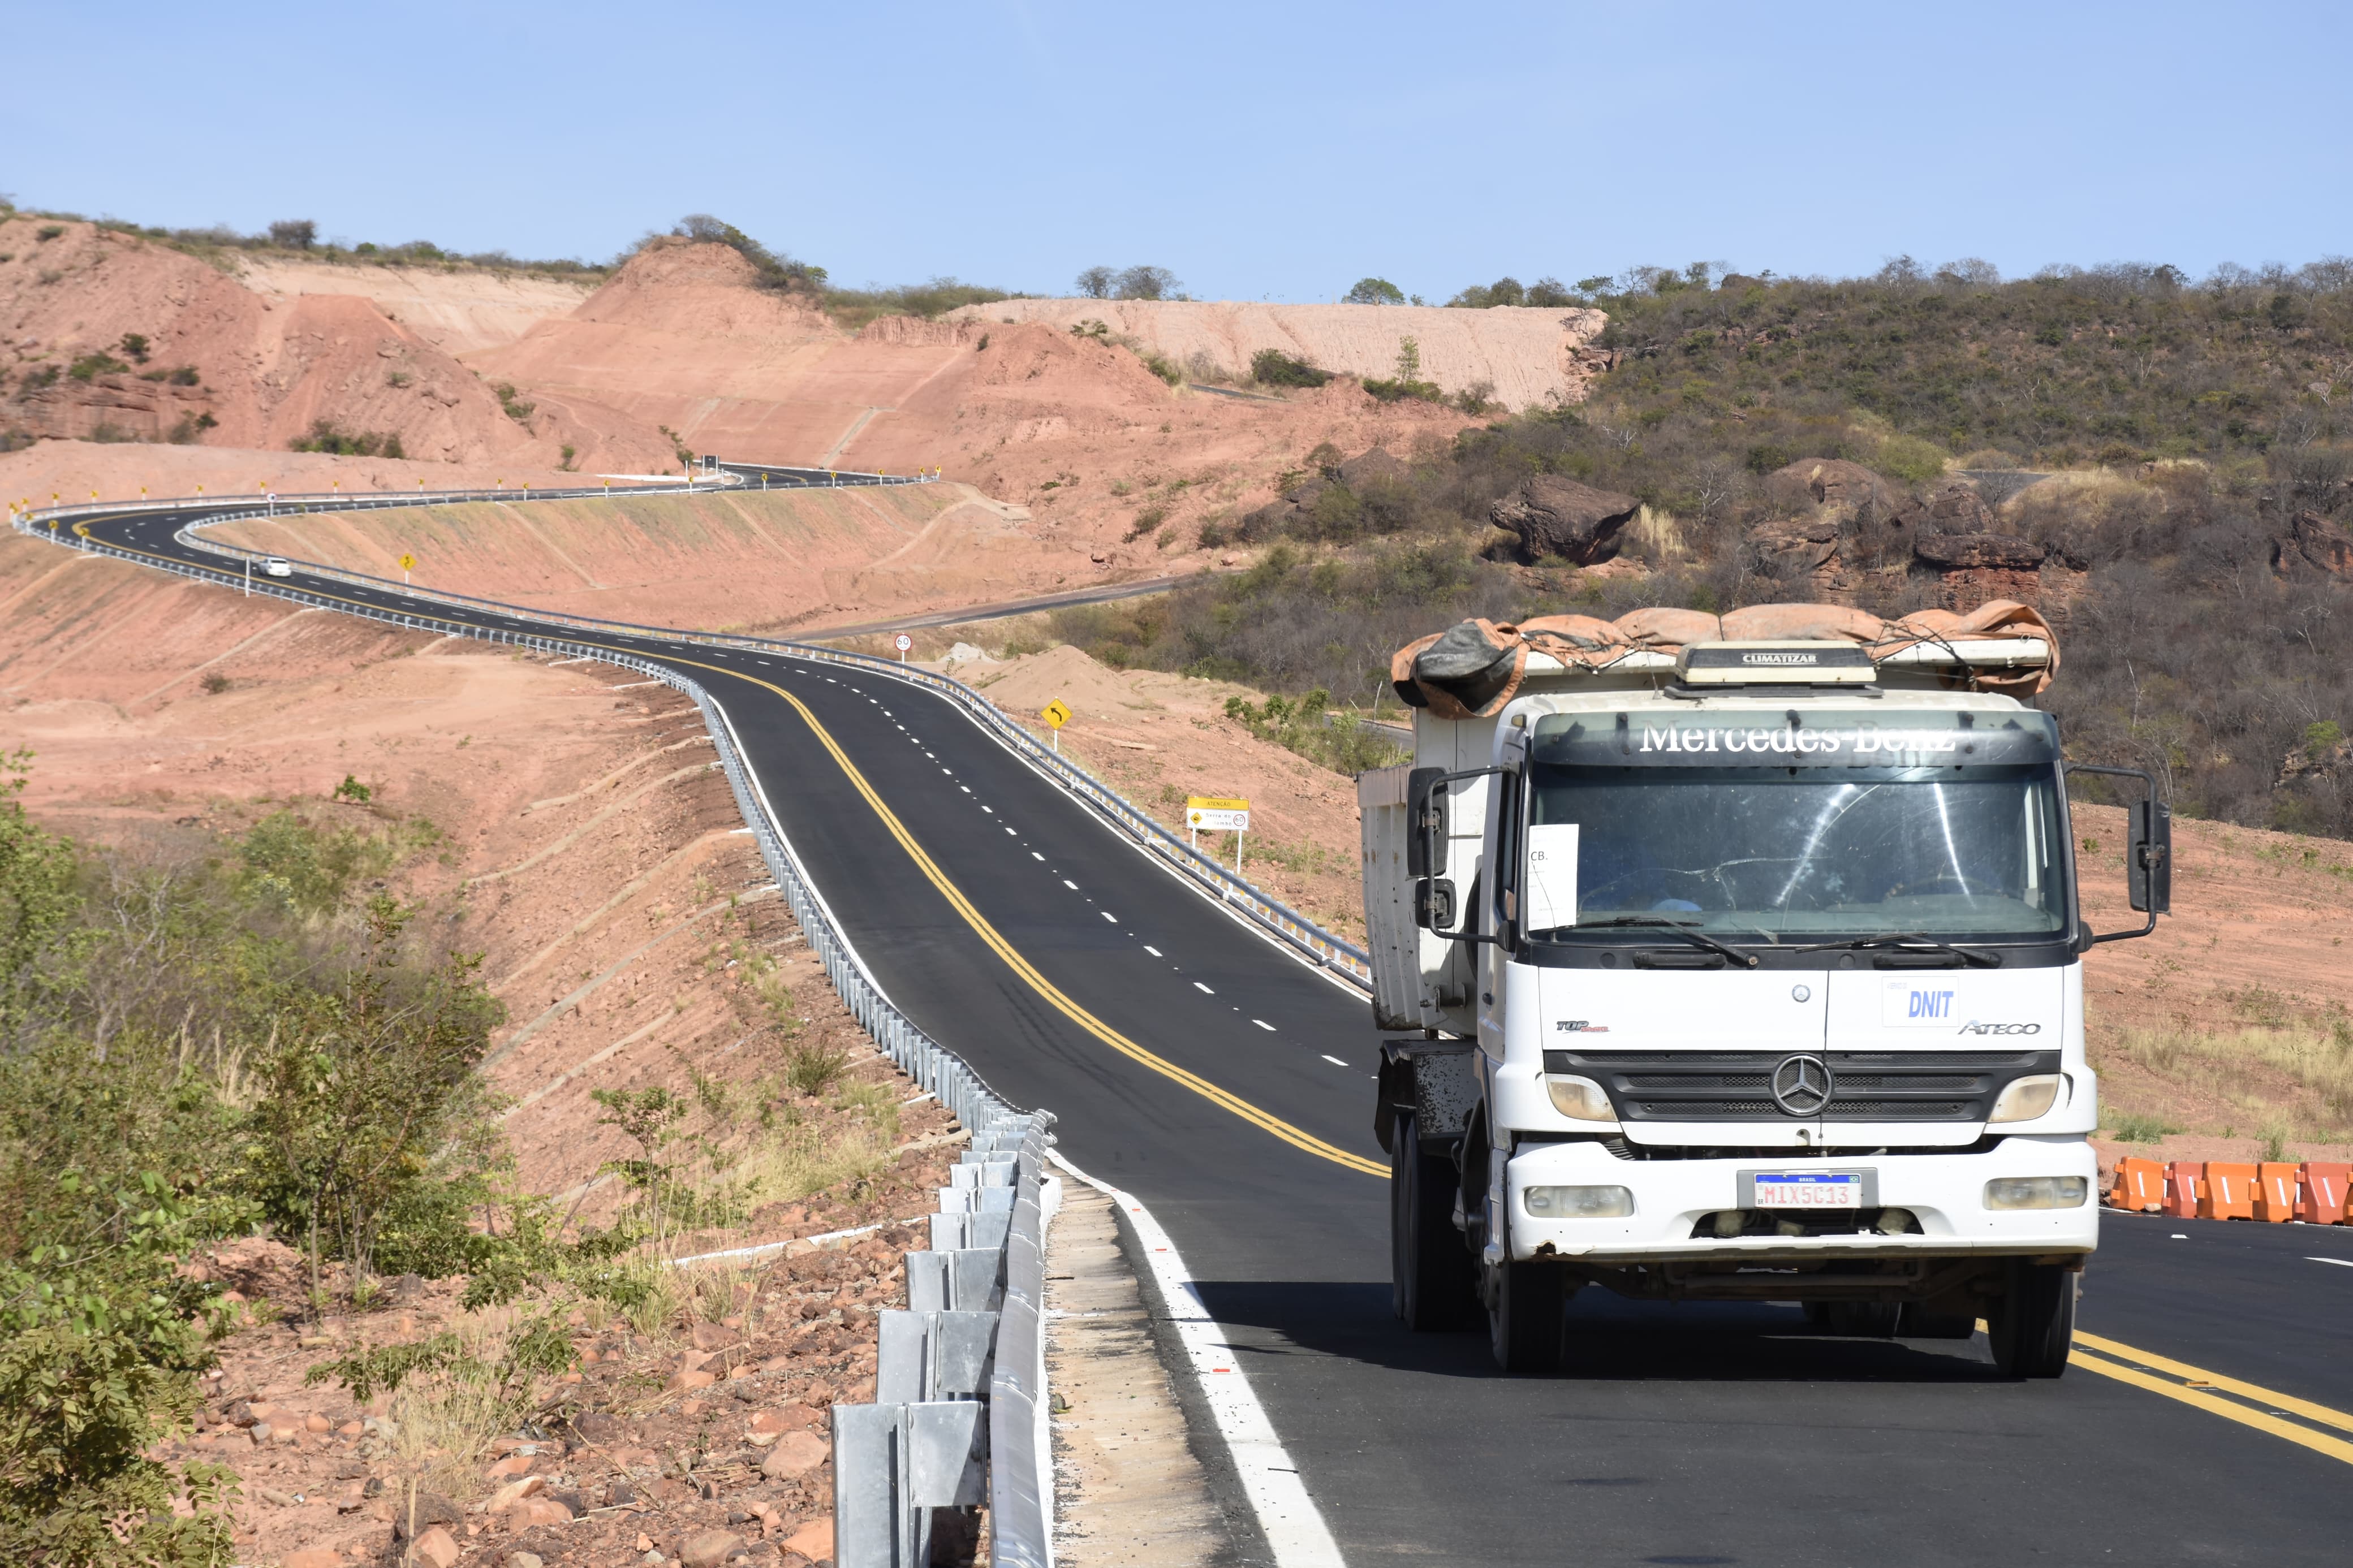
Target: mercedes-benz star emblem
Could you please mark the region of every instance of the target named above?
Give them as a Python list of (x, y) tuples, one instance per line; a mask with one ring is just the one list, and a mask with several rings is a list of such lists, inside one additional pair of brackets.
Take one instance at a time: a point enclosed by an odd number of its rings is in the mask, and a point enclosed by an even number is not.
[(1820, 1058), (1810, 1055), (1793, 1055), (1784, 1058), (1776, 1068), (1770, 1083), (1773, 1100), (1781, 1110), (1793, 1117), (1818, 1117), (1832, 1098), (1833, 1079), (1828, 1066)]

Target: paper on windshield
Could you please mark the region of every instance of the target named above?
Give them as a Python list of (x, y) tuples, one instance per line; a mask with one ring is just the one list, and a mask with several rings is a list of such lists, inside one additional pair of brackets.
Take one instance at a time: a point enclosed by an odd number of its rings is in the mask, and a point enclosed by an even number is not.
[(1576, 925), (1579, 824), (1534, 824), (1528, 828), (1527, 899), (1526, 931), (1542, 931)]

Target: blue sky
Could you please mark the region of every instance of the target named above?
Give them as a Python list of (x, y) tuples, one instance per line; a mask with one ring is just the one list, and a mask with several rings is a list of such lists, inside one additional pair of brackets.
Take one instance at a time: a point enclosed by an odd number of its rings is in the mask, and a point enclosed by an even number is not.
[(601, 259), (687, 212), (709, 211), (852, 285), (949, 275), (1017, 289), (1059, 293), (1088, 264), (1167, 266), (1197, 297), (1318, 300), (1374, 272), (1434, 300), (1504, 273), (1566, 279), (1703, 259), (1784, 273), (1868, 272), (1900, 252), (1930, 263), (1978, 255), (2016, 275), (2052, 262), (2167, 261), (2191, 271), (2353, 251), (2353, 143), (2341, 117), (2353, 6), (2242, 4), (1483, 5), (871, 4), (859, 6), (527, 5), (17, 5), (8, 23), (9, 89), (0, 99), (0, 187), (24, 204), (177, 226), (311, 216), (332, 237)]

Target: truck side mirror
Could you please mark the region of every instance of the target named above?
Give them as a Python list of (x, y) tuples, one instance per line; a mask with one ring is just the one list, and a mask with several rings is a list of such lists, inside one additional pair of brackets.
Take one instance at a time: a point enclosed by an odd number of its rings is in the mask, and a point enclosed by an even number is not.
[(2169, 805), (2151, 798), (2139, 803), (2132, 811), (2133, 825), (2127, 866), (2130, 907), (2135, 910), (2159, 916), (2169, 912), (2171, 862), (2171, 824)]
[(1414, 921), (1419, 928), (1443, 932), (1450, 931), (1456, 921), (1456, 894), (1452, 880), (1442, 878), (1422, 877), (1414, 883)]
[(2081, 952), (2099, 943), (2150, 934), (2155, 930), (2158, 917), (2169, 912), (2171, 862), (2171, 819), (2169, 806), (2157, 798), (2156, 779), (2143, 770), (2070, 763), (2063, 771), (2068, 774), (2090, 773), (2141, 780), (2145, 789), (2141, 799), (2127, 805), (2128, 839), (2126, 860), (2129, 908), (2148, 917), (2141, 928), (2108, 933), (2091, 933), (2086, 926), (2080, 931), (2076, 945)]
[(1407, 875), (1411, 878), (1424, 879), (1445, 868), (1444, 845), (1448, 829), (1445, 792), (1437, 785), (1447, 775), (1442, 768), (1430, 767), (1412, 769), (1408, 780)]

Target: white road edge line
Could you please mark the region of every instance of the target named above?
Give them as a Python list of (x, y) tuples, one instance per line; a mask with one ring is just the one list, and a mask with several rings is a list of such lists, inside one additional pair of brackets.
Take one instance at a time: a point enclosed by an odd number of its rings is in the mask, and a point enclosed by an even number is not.
[(2353, 1268), (2353, 1260), (2340, 1258), (2313, 1256), (2307, 1256), (2306, 1260), (2336, 1266)]
[[(1106, 1194), (1124, 1211), (1137, 1236), (1203, 1398), (1215, 1421), (1277, 1568), (1345, 1568), (1336, 1543), (1217, 1322), (1210, 1317), (1172, 1240), (1146, 1208), (1132, 1195), (1086, 1174), (1057, 1151), (1049, 1149), (1049, 1159), (1067, 1174)], [(1197, 1315), (1175, 1315), (1188, 1304)]]

